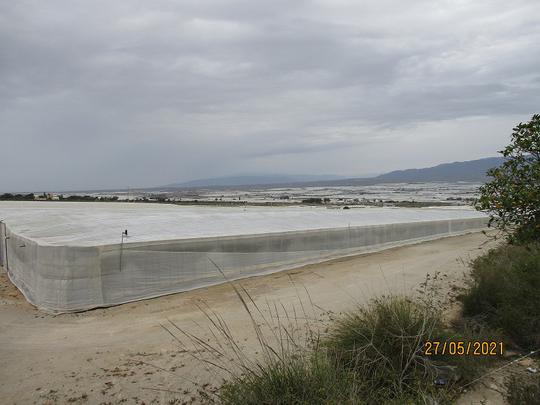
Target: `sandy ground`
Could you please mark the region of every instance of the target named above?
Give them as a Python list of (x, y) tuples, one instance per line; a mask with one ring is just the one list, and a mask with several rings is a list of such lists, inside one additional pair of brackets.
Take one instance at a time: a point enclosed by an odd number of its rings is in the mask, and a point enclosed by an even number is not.
[[(42, 313), (29, 304), (9, 281), (4, 272), (0, 270), (0, 404), (51, 403), (152, 403), (167, 404), (196, 402), (197, 387), (203, 386), (208, 390), (220, 385), (222, 374), (212, 367), (195, 359), (196, 351), (183, 348), (159, 324), (170, 325), (169, 319), (181, 328), (208, 341), (213, 340), (208, 328), (209, 322), (198, 307), (206, 305), (221, 314), (240, 343), (249, 351), (256, 351), (250, 320), (230, 285), (222, 285), (119, 306), (76, 314), (53, 316)], [(440, 272), (447, 292), (451, 290), (451, 285), (462, 282), (466, 262), (493, 246), (482, 233), (474, 233), (309, 266), (281, 273), (247, 279), (239, 282), (262, 307), (277, 302), (288, 308), (301, 306), (299, 302), (313, 302), (307, 310), (315, 319), (328, 312), (339, 313), (378, 295), (393, 292), (409, 294), (417, 289), (428, 273)], [(500, 403), (500, 395), (488, 392), (488, 403)], [(482, 395), (470, 395), (465, 403), (480, 403)]]

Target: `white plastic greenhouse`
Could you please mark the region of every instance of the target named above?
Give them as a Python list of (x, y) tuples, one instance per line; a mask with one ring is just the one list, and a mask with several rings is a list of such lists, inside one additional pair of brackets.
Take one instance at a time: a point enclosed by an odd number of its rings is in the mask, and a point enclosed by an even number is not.
[[(479, 230), (486, 226), (486, 217), (470, 209), (432, 208), (427, 209), (381, 208), (328, 209), (321, 207), (236, 207), (232, 208), (123, 203), (26, 202), (0, 202), (0, 216), (4, 221), (0, 228), (0, 262), (13, 282), (31, 303), (44, 310), (52, 312), (68, 312), (118, 304), (192, 289), (250, 276), (273, 272), (344, 256)], [(121, 236), (126, 229), (128, 237)]]

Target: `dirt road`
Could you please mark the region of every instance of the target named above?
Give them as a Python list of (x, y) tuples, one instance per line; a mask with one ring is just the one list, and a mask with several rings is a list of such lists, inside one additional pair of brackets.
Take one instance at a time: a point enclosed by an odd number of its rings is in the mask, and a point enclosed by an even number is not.
[[(29, 304), (9, 281), (0, 269), (0, 404), (51, 403), (195, 403), (197, 385), (217, 386), (221, 383), (216, 371), (194, 359), (160, 325), (171, 320), (181, 328), (205, 338), (209, 337), (208, 322), (198, 306), (206, 305), (220, 313), (247, 350), (256, 350), (252, 339), (254, 334), (247, 315), (230, 285), (223, 285), (84, 313), (53, 316), (42, 313)], [(263, 303), (278, 301), (286, 306), (297, 305), (300, 297), (305, 300), (307, 290), (315, 308), (320, 312), (329, 311), (338, 312), (352, 308), (372, 297), (392, 291), (408, 294), (414, 291), (429, 273), (442, 272), (446, 288), (461, 280), (466, 269), (464, 262), (484, 252), (493, 245), (482, 233), (475, 233), (304, 267), (286, 272), (243, 280), (239, 283), (247, 289), (256, 302)]]

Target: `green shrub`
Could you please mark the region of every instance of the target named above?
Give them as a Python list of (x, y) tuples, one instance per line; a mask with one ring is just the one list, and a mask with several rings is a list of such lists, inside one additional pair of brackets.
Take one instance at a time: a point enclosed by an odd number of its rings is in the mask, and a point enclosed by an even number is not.
[(469, 289), (462, 298), (464, 305), (464, 315), (481, 317), (491, 327), (500, 329), (516, 344), (525, 349), (534, 349), (540, 346), (540, 247), (537, 243), (524, 246), (510, 245), (491, 250), (488, 254), (475, 259), (472, 263), (472, 282)]
[(227, 382), (221, 387), (219, 395), (221, 403), (228, 405), (239, 405), (288, 404), (362, 404), (358, 399), (358, 388), (353, 374), (349, 372), (338, 368), (328, 360), (327, 356), (319, 355), (311, 358), (296, 357), (292, 356), (270, 364), (262, 365), (257, 369), (253, 369), (241, 376)]
[(339, 364), (346, 369), (353, 370), (364, 383), (370, 398), (388, 401), (399, 398), (415, 398), (433, 387), (433, 382), (437, 374), (436, 364), (428, 357), (423, 355), (422, 351), (425, 342), (444, 334), (444, 328), (439, 315), (433, 308), (406, 298), (389, 296), (374, 300), (368, 306), (346, 314), (336, 321), (323, 343)]

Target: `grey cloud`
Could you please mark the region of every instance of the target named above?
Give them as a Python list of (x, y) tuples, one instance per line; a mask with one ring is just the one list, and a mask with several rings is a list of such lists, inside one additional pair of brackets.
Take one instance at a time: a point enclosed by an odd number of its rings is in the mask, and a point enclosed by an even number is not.
[[(404, 3), (394, 0), (360, 2), (310, 1), (293, 2), (213, 1), (55, 1), (3, 2), (0, 6), (0, 145), (5, 152), (0, 164), (0, 190), (148, 186), (208, 176), (267, 171), (347, 174), (382, 171), (411, 165), (411, 155), (418, 166), (432, 163), (432, 156), (410, 144), (417, 129), (436, 127), (441, 135), (425, 136), (426, 151), (451, 139), (450, 128), (454, 131), (473, 131), (468, 136), (486, 140), (485, 145), (436, 155), (439, 160), (469, 159), (493, 154), (507, 138), (515, 119), (526, 119), (540, 106), (540, 27), (535, 23), (540, 7), (536, 0), (455, 2), (418, 0)], [(470, 125), (470, 120), (487, 123), (496, 119), (505, 124), (492, 130), (489, 137), (477, 133), (479, 125)], [(389, 146), (402, 152), (390, 162), (382, 157)]]

